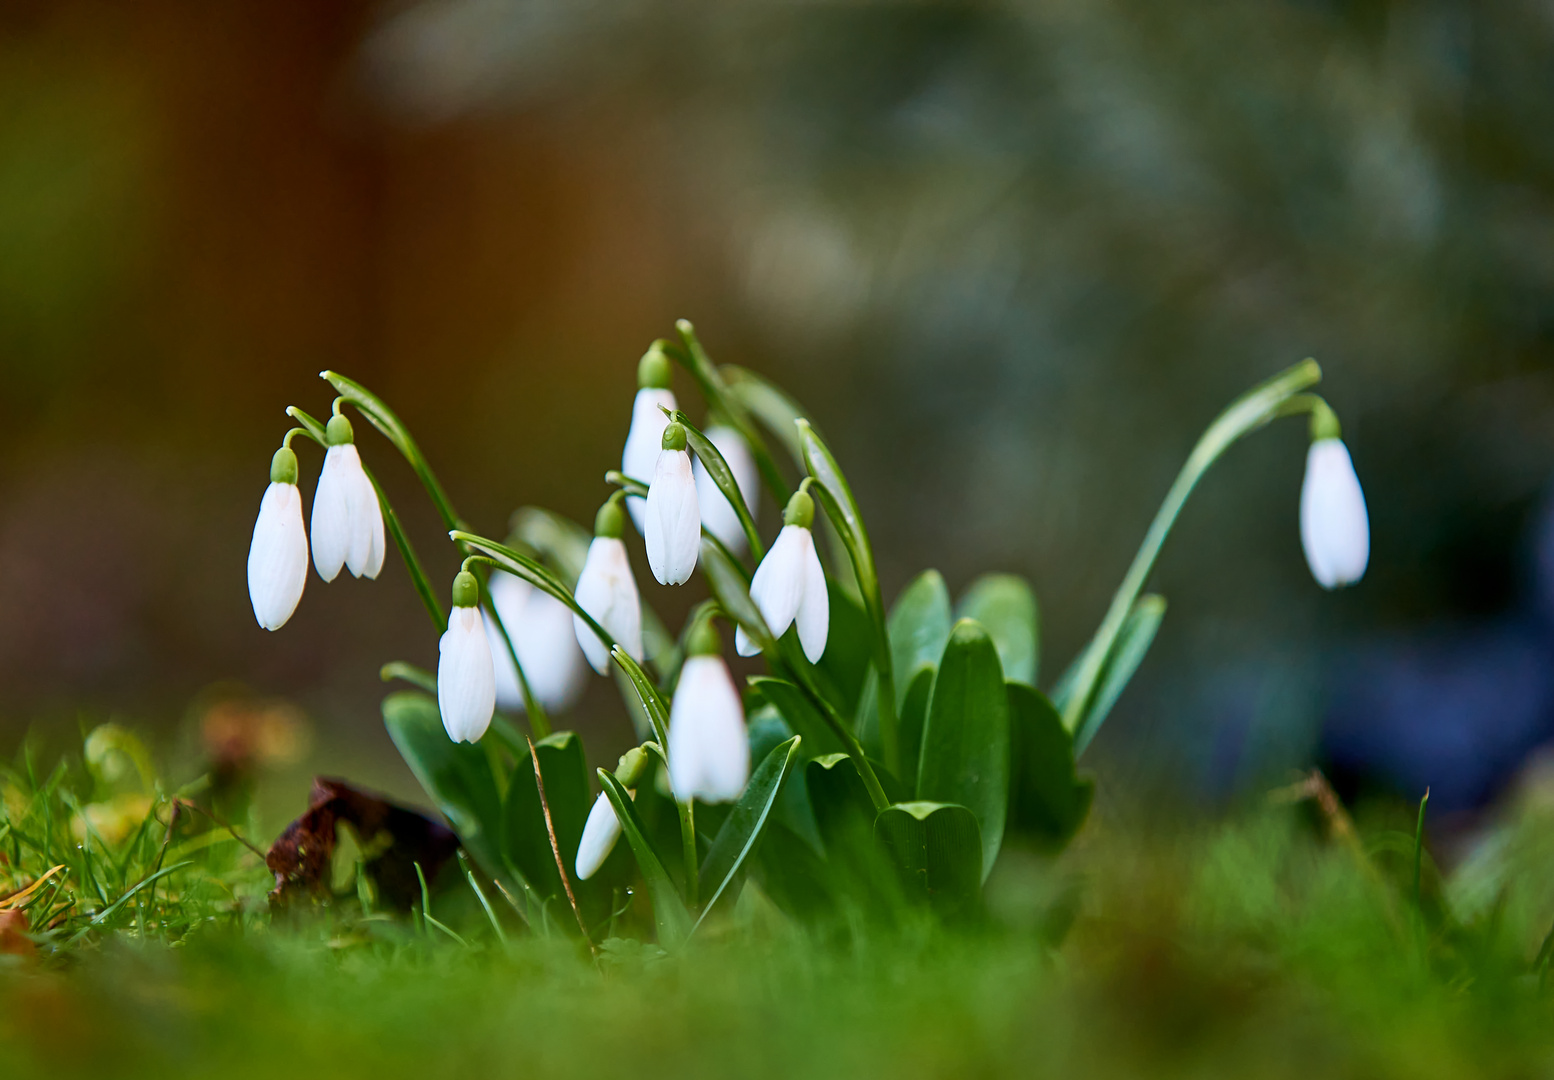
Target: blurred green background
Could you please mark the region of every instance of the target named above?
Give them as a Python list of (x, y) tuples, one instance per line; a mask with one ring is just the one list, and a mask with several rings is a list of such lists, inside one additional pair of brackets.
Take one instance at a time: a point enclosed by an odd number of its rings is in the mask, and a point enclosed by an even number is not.
[[(939, 567), (954, 590), (989, 568), (1028, 574), (1042, 601), (1046, 683), (1090, 634), (1167, 485), (1204, 424), (1241, 389), (1309, 354), (1320, 360), (1371, 505), (1372, 570), (1355, 590), (1324, 596), (1306, 574), (1295, 526), (1305, 433), (1292, 422), (1239, 448), (1198, 493), (1155, 575), (1172, 606), (1155, 649), (1089, 758), (1108, 790), (1158, 790), (1210, 802), (1333, 752), (1321, 730), (1334, 712), (1415, 716), (1418, 731), (1493, 728), (1498, 710), (1516, 713), (1507, 745), (1449, 744), (1441, 768), (1480, 768), (1459, 802), (1480, 803), (1554, 728), (1554, 647), (1537, 569), (1538, 516), (1554, 456), (1554, 10), (1547, 0), (1120, 2), (1041, 0), (983, 4), (459, 0), (383, 3), (12, 0), (0, 8), (0, 700), (0, 749), (32, 726), (61, 735), (113, 715), (187, 749), (222, 701), (299, 716), (278, 795), (295, 813), (312, 770), (414, 793), (380, 723), (378, 665), (395, 658), (433, 667), (437, 644), (396, 561), (376, 584), (312, 581), (296, 617), (276, 635), (253, 624), (243, 560), (286, 404), (327, 409), (319, 368), (338, 368), (382, 393), (414, 431), (463, 514), (493, 534), (518, 504), (540, 504), (588, 521), (619, 458), (639, 354), (679, 316), (692, 317), (714, 358), (763, 371), (808, 405), (852, 477), (879, 552), (887, 598), (922, 567)], [(449, 581), (456, 562), (407, 470), (370, 434), (363, 453), (384, 480), (437, 581)], [(630, 730), (611, 683), (597, 679), (574, 719), (597, 758), (619, 752)], [(1462, 693), (1431, 693), (1428, 680), (1355, 698), (1343, 672), (1381, 688), (1422, 640), (1448, 658), (1415, 662), (1428, 675), (1461, 667)], [(644, 590), (672, 625), (701, 591)], [(319, 463), (303, 454), (305, 498)]]

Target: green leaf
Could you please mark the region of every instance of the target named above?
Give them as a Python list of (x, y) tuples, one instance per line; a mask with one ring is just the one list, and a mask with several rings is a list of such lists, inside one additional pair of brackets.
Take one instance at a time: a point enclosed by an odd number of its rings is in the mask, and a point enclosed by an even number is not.
[(704, 535), (701, 544), (700, 565), (712, 594), (727, 615), (737, 623), (764, 652), (774, 647), (773, 639), (749, 593), (749, 580), (740, 564), (712, 537)]
[[(566, 904), (535, 778), (533, 760), (526, 751), (513, 770), (503, 814), (504, 832), (503, 845), (508, 857), (541, 898), (558, 898)], [(561, 732), (536, 742), (535, 751), (545, 783), (545, 793), (562, 858), (582, 902), (582, 894), (574, 875), (575, 858), (590, 805), (586, 760), (581, 740), (574, 732)], [(584, 911), (590, 921), (605, 916), (607, 912)], [(571, 918), (557, 919), (562, 926), (571, 923)]]
[(806, 419), (795, 420), (806, 468), (815, 481), (811, 488), (836, 526), (853, 562), (862, 593), (866, 599), (878, 594), (878, 579), (868, 538), (861, 514), (850, 488), (834, 457)]
[(953, 627), (935, 678), (923, 735), (916, 792), (919, 799), (963, 805), (976, 817), (983, 847), (982, 876), (990, 872), (1000, 846), (1007, 812), (1011, 745), (1007, 694), (997, 651), (984, 627), (972, 620), (962, 620)]
[(653, 910), (659, 942), (665, 949), (674, 950), (682, 945), (691, 932), (692, 922), (683, 900), (652, 844), (627, 792), (609, 771), (598, 768), (597, 773), (605, 794), (615, 811), (642, 875)]
[(669, 704), (639, 665), (617, 645), (611, 654), (617, 665), (625, 674), (642, 705), (650, 724), (662, 747), (667, 747), (667, 737), (669, 718)]
[(956, 617), (975, 619), (986, 627), (997, 648), (1006, 680), (1036, 686), (1039, 667), (1039, 616), (1035, 595), (1026, 580), (1013, 574), (988, 574), (975, 579), (962, 595), (956, 609)]
[(1083, 753), (1133, 676), (1153, 641), (1167, 607), (1166, 600), (1157, 594), (1144, 594), (1134, 605), (1118, 634), (1111, 654), (1101, 671), (1095, 695), (1075, 728), (1074, 744), (1076, 756)]
[(455, 529), (450, 532), (450, 538), (457, 543), (461, 543), (490, 559), (501, 569), (525, 580), (564, 603), (590, 626), (607, 645), (614, 647), (613, 638), (585, 611), (579, 606), (572, 592), (556, 573), (537, 560), (522, 552), (473, 533)]
[(756, 769), (745, 790), (721, 827), (700, 869), (699, 876), (706, 899), (698, 926), (727, 891), (731, 899), (736, 891), (732, 887), (744, 868), (745, 862), (759, 841), (778, 798), (784, 782), (797, 759), (801, 738), (796, 736), (771, 750)]
[(915, 671), (922, 665), (936, 666), (950, 636), (952, 619), (950, 595), (939, 571), (929, 569), (913, 579), (902, 591), (891, 608), (888, 623), (897, 701), (901, 700)]
[(803, 737), (805, 752), (817, 755), (840, 753), (843, 749), (840, 741), (820, 713), (799, 687), (790, 681), (771, 676), (753, 676), (747, 682), (772, 705), (794, 731)]
[(683, 411), (675, 410), (674, 417), (685, 431), (689, 445), (709, 477), (731, 505), (745, 534), (752, 555), (758, 564), (764, 550), (755, 523), (737, 481), (722, 454), (705, 434), (691, 424)]
[(758, 421), (781, 442), (796, 464), (803, 466), (803, 449), (794, 422), (808, 415), (800, 405), (779, 388), (762, 377), (741, 367), (724, 363), (719, 368), (727, 394), (742, 405), (752, 417)]
[(849, 717), (856, 713), (871, 659), (873, 630), (869, 617), (857, 600), (835, 581), (828, 579), (830, 622), (826, 649), (816, 667), (836, 690), (839, 711)]
[(464, 845), (492, 876), (508, 877), (501, 849), (502, 824), (501, 799), (488, 755), (480, 746), (450, 740), (443, 725), (436, 700), (422, 692), (406, 691), (390, 695), (383, 701), (382, 712), (389, 735), (421, 785), (451, 823)]
[(914, 672), (901, 703), (901, 751), (903, 776), (907, 778), (909, 791), (915, 791), (920, 765), (920, 756), (923, 732), (926, 724), (930, 700), (937, 668), (924, 664)]
[(964, 919), (978, 912), (984, 845), (975, 815), (965, 806), (927, 801), (916, 801), (893, 805), (880, 813), (874, 825), (875, 835), (890, 854), (908, 896), (926, 901), (937, 914), (948, 919)]
[(584, 564), (592, 536), (590, 532), (577, 523), (562, 515), (540, 507), (524, 506), (515, 511), (510, 520), (511, 538), (529, 546), (549, 560), (569, 589), (573, 588)]
[(1012, 753), (1008, 832), (1029, 840), (1044, 851), (1054, 852), (1065, 847), (1086, 819), (1093, 800), (1094, 780), (1076, 775), (1072, 740), (1055, 707), (1040, 691), (1012, 681), (1006, 685), (1010, 714)]

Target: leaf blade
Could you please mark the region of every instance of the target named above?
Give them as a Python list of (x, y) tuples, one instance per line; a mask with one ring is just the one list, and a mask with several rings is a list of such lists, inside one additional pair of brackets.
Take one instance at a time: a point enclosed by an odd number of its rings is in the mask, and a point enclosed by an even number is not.
[(700, 926), (743, 868), (745, 862), (759, 841), (797, 756), (802, 737), (795, 736), (771, 750), (756, 770), (743, 793), (719, 831), (702, 865), (699, 875), (701, 882), (718, 882), (704, 905), (695, 927)]
[(605, 794), (611, 803), (646, 884), (661, 945), (670, 951), (679, 948), (689, 936), (692, 926), (690, 915), (681, 896), (648, 838), (644, 827), (626, 790), (609, 771), (601, 768), (596, 771)]

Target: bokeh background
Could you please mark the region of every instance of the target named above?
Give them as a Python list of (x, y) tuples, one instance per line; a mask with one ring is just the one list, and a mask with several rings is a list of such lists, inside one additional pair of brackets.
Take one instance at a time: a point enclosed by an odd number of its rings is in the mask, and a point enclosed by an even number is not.
[[(1209, 478), (1182, 519), (1155, 576), (1172, 609), (1136, 683), (1086, 759), (1117, 790), (1214, 807), (1318, 760), (1346, 782), (1467, 811), (1490, 802), (1554, 732), (1554, 535), (1544, 521), (1554, 435), (1554, 2), (1025, 0), (973, 5), (756, 0), (424, 0), (405, 2), (10, 0), (0, 10), (0, 749), (9, 754), (29, 728), (57, 740), (110, 716), (151, 731), (176, 756), (217, 704), (248, 697), (297, 720), (277, 798), (295, 813), (312, 770), (415, 793), (378, 720), (378, 665), (393, 658), (433, 666), (437, 645), (397, 562), (374, 584), (312, 582), (293, 622), (274, 635), (256, 627), (245, 595), (245, 549), (287, 404), (326, 410), (325, 366), (351, 374), (386, 396), (417, 435), (465, 517), (497, 534), (516, 505), (542, 504), (587, 522), (620, 455), (638, 355), (680, 315), (694, 319), (713, 357), (764, 371), (809, 406), (853, 478), (881, 558), (887, 596), (928, 565), (958, 588), (987, 568), (1027, 574), (1042, 598), (1044, 682), (1051, 682), (1092, 630), (1169, 482), (1203, 425), (1241, 389), (1309, 354), (1321, 360), (1373, 512), (1372, 570), (1357, 589), (1323, 595), (1304, 570), (1295, 523), (1306, 436), (1294, 421), (1245, 443)], [(408, 473), (369, 432), (361, 440), (439, 582), (456, 563)], [(611, 683), (597, 679), (574, 719), (596, 755), (613, 759), (630, 731)], [(694, 596), (646, 590), (673, 626)], [(303, 450), (305, 495), (319, 463)]]

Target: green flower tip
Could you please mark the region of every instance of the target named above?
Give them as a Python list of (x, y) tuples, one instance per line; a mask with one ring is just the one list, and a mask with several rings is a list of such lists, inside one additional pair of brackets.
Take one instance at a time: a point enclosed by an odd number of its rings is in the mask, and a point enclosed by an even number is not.
[(270, 471), (270, 478), (272, 483), (283, 483), (296, 485), (298, 477), (298, 462), (295, 452), (284, 446), (277, 450), (273, 456)]
[(621, 493), (616, 493), (601, 506), (596, 515), (594, 533), (596, 537), (619, 539), (624, 535), (624, 515), (620, 507)]
[(629, 789), (638, 787), (645, 776), (651, 762), (649, 755), (641, 746), (633, 748), (620, 757), (614, 775), (621, 785)]
[(687, 438), (684, 426), (677, 422), (671, 422), (664, 430), (660, 446), (665, 450), (684, 451), (687, 445)]
[(722, 646), (720, 635), (713, 623), (712, 619), (703, 619), (692, 631), (687, 642), (687, 656), (713, 656), (720, 655)]
[(803, 490), (799, 490), (794, 493), (788, 502), (783, 515), (784, 525), (794, 525), (807, 529), (812, 527), (814, 516), (814, 503), (812, 497)]
[(454, 607), (474, 607), (478, 605), (479, 599), (479, 584), (474, 574), (466, 570), (461, 570), (455, 577), (452, 588), (452, 603)]
[(991, 640), (985, 627), (975, 619), (963, 618), (956, 622), (951, 631), (950, 642), (962, 645), (967, 645), (986, 640), (991, 645)]
[(1310, 437), (1313, 442), (1324, 439), (1337, 439), (1341, 437), (1341, 427), (1335, 412), (1325, 402), (1318, 399), (1317, 405), (1313, 408), (1310, 423)]
[(655, 341), (639, 361), (638, 378), (639, 388), (668, 389), (671, 385), (671, 363), (664, 350), (664, 341)]
[(331, 417), (326, 426), (326, 442), (329, 447), (352, 444), (354, 440), (354, 434), (352, 426), (348, 418), (343, 415), (338, 414)]

